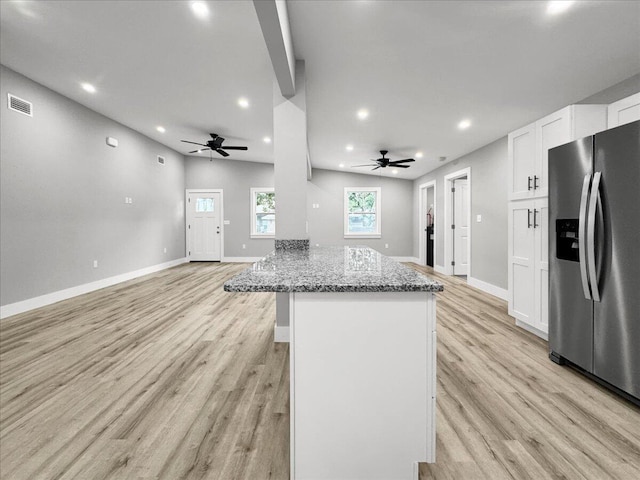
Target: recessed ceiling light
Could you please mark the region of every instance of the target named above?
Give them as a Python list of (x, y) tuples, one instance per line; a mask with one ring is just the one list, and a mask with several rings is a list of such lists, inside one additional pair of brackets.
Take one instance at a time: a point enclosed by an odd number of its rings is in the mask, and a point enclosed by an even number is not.
[(349, 151), (353, 151), (354, 149), (353, 145), (349, 144), (347, 145), (346, 146), (346, 150)]
[(244, 97), (242, 97), (238, 99), (238, 104), (241, 108), (245, 108), (245, 109), (249, 107), (249, 100)]
[(209, 15), (209, 10), (207, 5), (206, 2), (200, 1), (194, 1), (192, 2), (191, 3), (191, 8), (195, 15), (200, 18), (207, 18)]
[(573, 1), (549, 1), (547, 7), (547, 14), (554, 15), (562, 13), (569, 9), (572, 4), (576, 2)]
[(395, 170), (392, 170), (393, 175), (394, 174), (398, 174), (398, 170), (397, 169), (393, 169)]
[(465, 119), (458, 123), (458, 128), (462, 130), (469, 128), (471, 125), (471, 121), (467, 119)]
[(423, 157), (423, 153), (421, 151), (417, 151), (419, 152), (416, 152), (415, 157), (417, 158), (421, 158)]
[(360, 120), (364, 120), (365, 119), (369, 116), (369, 112), (368, 110), (363, 108), (363, 109), (358, 110), (357, 115), (357, 116)]
[(81, 85), (84, 90), (90, 93), (96, 93), (96, 88), (92, 85), (88, 83), (82, 83)]
[(344, 163), (340, 163), (339, 166), (340, 168), (344, 168), (345, 167)]
[(161, 133), (165, 133), (166, 131), (166, 129), (162, 126), (158, 126), (157, 125), (156, 130)]
[(264, 143), (270, 144), (272, 140), (271, 139), (270, 137), (266, 136), (263, 139)]

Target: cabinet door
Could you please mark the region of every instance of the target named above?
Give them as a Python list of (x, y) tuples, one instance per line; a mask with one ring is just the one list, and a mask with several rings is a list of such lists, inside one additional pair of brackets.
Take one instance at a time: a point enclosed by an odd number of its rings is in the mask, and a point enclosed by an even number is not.
[(517, 201), (509, 203), (509, 216), (508, 220), (509, 236), (508, 246), (509, 254), (509, 314), (520, 320), (537, 328), (537, 323), (535, 317), (535, 283), (534, 262), (535, 250), (534, 246), (535, 234), (533, 226), (533, 217), (534, 201)]
[(608, 128), (612, 128), (638, 120), (640, 120), (640, 93), (638, 93), (613, 103), (608, 106)]
[(536, 122), (536, 145), (537, 149), (535, 167), (535, 197), (543, 197), (548, 195), (548, 149), (570, 142), (572, 140), (571, 131), (572, 111), (571, 107), (567, 107)]
[(508, 156), (509, 178), (509, 200), (525, 199), (532, 197), (534, 193), (533, 188), (533, 179), (535, 168), (535, 123), (508, 134)]
[(534, 258), (535, 264), (535, 298), (536, 304), (535, 313), (535, 317), (537, 321), (537, 328), (543, 332), (548, 334), (549, 274), (549, 262), (548, 255), (549, 245), (548, 220), (549, 216), (548, 203), (548, 199), (544, 199), (536, 200), (534, 206), (534, 234), (535, 238), (534, 242), (535, 248)]

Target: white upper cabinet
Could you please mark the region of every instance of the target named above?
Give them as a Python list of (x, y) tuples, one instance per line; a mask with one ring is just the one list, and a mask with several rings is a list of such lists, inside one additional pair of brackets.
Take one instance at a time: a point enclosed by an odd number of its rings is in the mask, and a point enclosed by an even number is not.
[(607, 105), (571, 105), (549, 115), (527, 126), (513, 132), (508, 135), (509, 179), (509, 200), (516, 200), (548, 196), (548, 153), (549, 149), (606, 129), (607, 125)]
[(613, 103), (608, 106), (608, 128), (612, 128), (635, 121), (640, 120), (640, 93), (635, 94)]
[(528, 198), (533, 196), (533, 173), (535, 169), (535, 124), (531, 124), (516, 131), (509, 134), (508, 139), (509, 163), (509, 190), (511, 199), (521, 199)]

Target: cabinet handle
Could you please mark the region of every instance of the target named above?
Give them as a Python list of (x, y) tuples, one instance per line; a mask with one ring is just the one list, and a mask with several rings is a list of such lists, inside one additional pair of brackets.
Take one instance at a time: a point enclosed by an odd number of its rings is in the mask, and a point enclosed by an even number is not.
[(534, 209), (534, 213), (533, 228), (536, 228), (540, 225), (538, 224), (537, 223), (537, 216), (538, 210), (536, 209)]
[(532, 180), (531, 176), (526, 177), (528, 178), (528, 190), (530, 191), (532, 189), (531, 180)]
[(534, 190), (539, 188), (538, 182), (539, 178), (538, 176), (534, 176), (534, 184), (533, 186)]
[(528, 213), (528, 221), (527, 219), (528, 227), (526, 228), (530, 228), (532, 227), (531, 220), (531, 210), (529, 209), (527, 209)]

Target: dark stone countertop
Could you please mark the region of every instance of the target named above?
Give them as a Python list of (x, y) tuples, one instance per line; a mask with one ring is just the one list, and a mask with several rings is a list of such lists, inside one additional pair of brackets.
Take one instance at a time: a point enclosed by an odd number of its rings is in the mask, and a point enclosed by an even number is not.
[(443, 290), (443, 285), (420, 273), (366, 246), (337, 246), (333, 247), (313, 247), (309, 249), (274, 251), (248, 269), (223, 284), (226, 292), (413, 292), (417, 291), (430, 292), (438, 292)]

